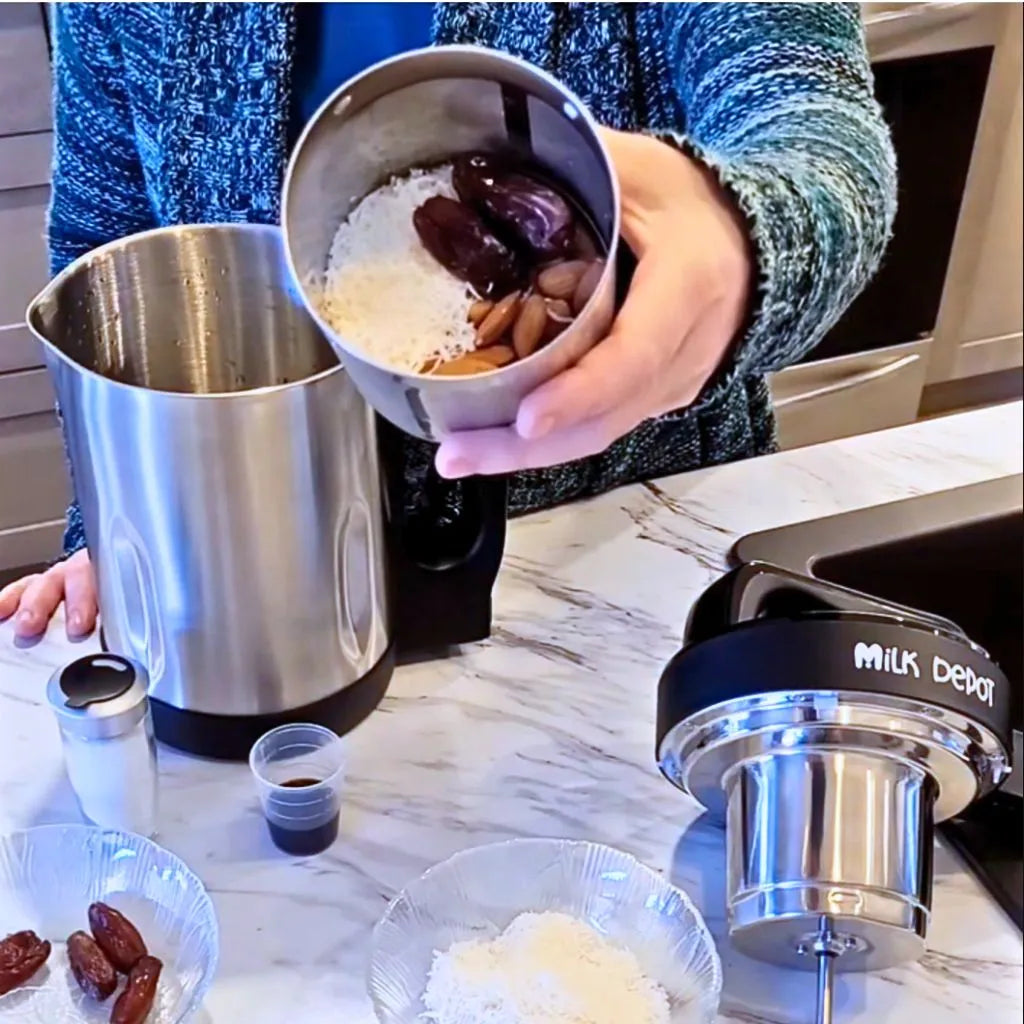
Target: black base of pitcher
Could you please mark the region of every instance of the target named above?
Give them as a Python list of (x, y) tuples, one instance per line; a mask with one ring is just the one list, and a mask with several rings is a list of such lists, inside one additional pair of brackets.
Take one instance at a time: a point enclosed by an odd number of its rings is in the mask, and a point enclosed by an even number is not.
[(378, 662), (359, 680), (327, 698), (279, 713), (244, 716), (219, 715), (181, 709), (154, 698), (150, 698), (156, 738), (162, 743), (188, 753), (217, 760), (246, 761), (254, 743), (266, 732), (281, 725), (299, 722), (309, 722), (327, 727), (342, 735), (352, 730), (367, 718), (384, 698), (396, 663), (393, 643)]

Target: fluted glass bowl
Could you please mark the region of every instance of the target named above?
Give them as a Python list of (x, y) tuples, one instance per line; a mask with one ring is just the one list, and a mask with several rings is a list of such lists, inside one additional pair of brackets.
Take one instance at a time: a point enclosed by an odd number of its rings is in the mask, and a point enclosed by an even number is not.
[(103, 901), (121, 911), (137, 926), (151, 953), (164, 962), (157, 1002), (146, 1024), (183, 1024), (195, 1015), (214, 976), (218, 958), (218, 928), (212, 903), (200, 881), (178, 858), (147, 839), (132, 834), (78, 825), (37, 827), (0, 838), (0, 937), (29, 928), (54, 945), (47, 964), (25, 986), (0, 997), (0, 1021), (23, 1024), (98, 1024), (109, 1021), (113, 999), (97, 1005), (82, 995), (68, 968), (64, 940), (76, 930), (88, 930), (87, 909), (92, 902)]
[(494, 938), (522, 913), (552, 911), (566, 913), (589, 924), (615, 944), (634, 953), (646, 975), (666, 991), (671, 1007), (671, 1024), (710, 1024), (716, 1017), (722, 984), (720, 961), (707, 926), (687, 896), (630, 855), (612, 848), (588, 842), (540, 839), (520, 839), (464, 850), (426, 872), (393, 900), (374, 931), (367, 987), (380, 1024), (423, 1024), (423, 996), (435, 952), (446, 950), (456, 941)]

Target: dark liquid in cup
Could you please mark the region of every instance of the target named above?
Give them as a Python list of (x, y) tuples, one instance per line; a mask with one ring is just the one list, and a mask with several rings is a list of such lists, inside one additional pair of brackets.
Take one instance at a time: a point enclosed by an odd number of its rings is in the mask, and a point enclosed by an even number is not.
[[(294, 856), (311, 856), (322, 852), (330, 847), (338, 837), (340, 823), (340, 809), (329, 820), (309, 829), (287, 828), (268, 819), (267, 823), (272, 840), (281, 851)], [(283, 788), (301, 789), (320, 784), (322, 780), (309, 777), (304, 777), (287, 781), (280, 784)]]

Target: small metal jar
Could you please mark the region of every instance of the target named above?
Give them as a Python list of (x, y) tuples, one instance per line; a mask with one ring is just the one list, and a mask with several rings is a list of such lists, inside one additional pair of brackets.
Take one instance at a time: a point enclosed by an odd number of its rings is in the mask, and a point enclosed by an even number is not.
[(95, 825), (152, 837), (156, 831), (157, 801), (157, 758), (147, 692), (148, 678), (145, 669), (135, 661), (113, 654), (98, 653), (81, 658), (54, 673), (47, 686), (47, 697), (60, 729), (68, 775), (85, 817)]

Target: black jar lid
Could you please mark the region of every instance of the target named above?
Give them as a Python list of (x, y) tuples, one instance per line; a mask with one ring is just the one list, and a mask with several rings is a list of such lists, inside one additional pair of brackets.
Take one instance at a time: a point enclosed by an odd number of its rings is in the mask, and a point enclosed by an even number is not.
[(119, 655), (97, 652), (83, 657), (58, 670), (50, 679), (47, 689), (47, 699), (58, 718), (62, 729), (71, 734), (88, 739), (110, 738), (128, 732), (144, 718), (148, 709), (148, 676), (144, 668), (133, 660)]

